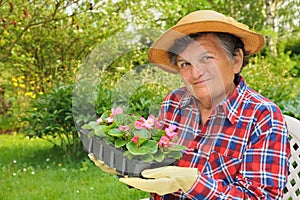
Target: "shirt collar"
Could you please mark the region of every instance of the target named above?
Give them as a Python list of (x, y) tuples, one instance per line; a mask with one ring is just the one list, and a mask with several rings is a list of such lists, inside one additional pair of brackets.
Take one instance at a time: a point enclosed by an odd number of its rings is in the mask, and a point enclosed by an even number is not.
[(198, 100), (190, 93), (186, 87), (184, 87), (185, 92), (182, 97), (181, 100), (182, 101), (178, 103), (181, 105), (182, 109), (183, 108), (194, 105), (197, 107), (198, 103)]
[(226, 116), (232, 124), (235, 122), (239, 115), (240, 109), (238, 109), (241, 105), (243, 102), (243, 101), (247, 88), (244, 78), (241, 75), (240, 77), (240, 81), (236, 88), (232, 94), (232, 95), (219, 104), (219, 107), (223, 107), (222, 108), (224, 111)]

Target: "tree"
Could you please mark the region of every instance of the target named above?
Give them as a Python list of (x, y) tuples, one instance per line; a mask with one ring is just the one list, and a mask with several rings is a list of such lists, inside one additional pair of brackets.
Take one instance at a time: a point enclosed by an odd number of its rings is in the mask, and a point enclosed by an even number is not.
[(104, 9), (94, 12), (90, 3), (74, 0), (67, 1), (59, 0), (25, 2), (17, 0), (12, 3), (7, 1), (0, 1), (2, 21), (2, 25), (0, 28), (0, 71), (1, 69), (0, 79), (7, 88), (7, 94), (9, 99), (13, 99), (13, 108), (16, 114), (22, 113), (22, 109), (26, 108), (30, 99), (34, 99), (37, 94), (48, 93), (54, 83), (61, 82), (67, 82), (74, 79), (74, 74), (86, 56), (96, 44), (106, 39), (111, 34), (123, 28), (126, 24), (123, 20), (119, 20), (121, 14), (120, 10), (125, 9), (121, 4), (116, 5), (108, 2), (106, 5), (98, 5)]

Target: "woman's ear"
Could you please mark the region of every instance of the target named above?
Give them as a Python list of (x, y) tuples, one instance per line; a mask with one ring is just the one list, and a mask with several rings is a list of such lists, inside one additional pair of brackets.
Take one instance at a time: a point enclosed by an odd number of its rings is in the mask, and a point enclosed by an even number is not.
[(239, 48), (236, 52), (236, 54), (233, 58), (234, 69), (234, 73), (236, 74), (240, 72), (243, 65), (244, 54), (242, 50), (242, 49)]

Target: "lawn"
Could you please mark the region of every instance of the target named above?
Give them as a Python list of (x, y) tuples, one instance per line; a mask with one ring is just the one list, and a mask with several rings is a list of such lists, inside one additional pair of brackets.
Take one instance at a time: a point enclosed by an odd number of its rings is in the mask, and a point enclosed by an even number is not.
[(42, 200), (40, 199), (48, 200), (91, 200), (95, 199), (100, 200), (138, 200), (149, 196), (149, 194), (135, 189), (130, 189), (118, 180), (117, 176), (106, 174), (99, 169), (86, 157), (77, 160), (71, 159), (66, 156), (58, 149), (48, 142), (38, 139), (29, 139), (21, 135), (0, 135), (0, 200)]

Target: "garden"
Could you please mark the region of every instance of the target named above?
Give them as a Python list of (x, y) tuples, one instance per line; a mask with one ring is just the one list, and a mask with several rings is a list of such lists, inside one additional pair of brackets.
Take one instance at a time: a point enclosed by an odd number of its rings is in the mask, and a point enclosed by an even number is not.
[(180, 0), (170, 1), (144, 0), (128, 1), (124, 0), (86, 1), (71, 0), (25, 1), (0, 1), (1, 24), (0, 29), (0, 151), (0, 200), (25, 199), (139, 199), (146, 198), (149, 194), (126, 186), (118, 181), (118, 177), (103, 172), (90, 161), (82, 143), (79, 132), (81, 127), (102, 116), (112, 108), (120, 105), (129, 113), (138, 114), (146, 119), (150, 114), (157, 116), (164, 96), (173, 89), (182, 86), (182, 81), (175, 75), (169, 74), (157, 68), (147, 60), (147, 50), (160, 33), (176, 23), (183, 16), (192, 11), (200, 9), (213, 9), (236, 18), (264, 35), (266, 39), (266, 45), (261, 52), (250, 58), (248, 66), (241, 72), (248, 85), (279, 105), (284, 114), (300, 119), (300, 38), (299, 21), (295, 21), (294, 17), (299, 11), (300, 2), (295, 0), (281, 1), (256, 0), (249, 2), (243, 2), (231, 0), (218, 1), (202, 0)]

